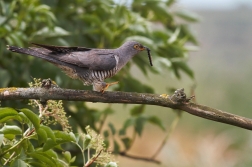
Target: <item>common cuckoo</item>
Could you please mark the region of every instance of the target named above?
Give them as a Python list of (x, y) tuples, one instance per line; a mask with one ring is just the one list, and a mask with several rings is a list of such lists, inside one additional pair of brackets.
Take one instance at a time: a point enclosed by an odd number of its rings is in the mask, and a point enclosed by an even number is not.
[(70, 77), (74, 79), (79, 79), (86, 85), (93, 85), (93, 91), (103, 92), (111, 85), (112, 85), (118, 82), (110, 83), (105, 83), (104, 79), (112, 77), (134, 56), (138, 53), (144, 50), (148, 51), (149, 60), (152, 67), (152, 63), (150, 54), (150, 50), (146, 47), (139, 43), (134, 41), (128, 41), (118, 48), (114, 49), (101, 49), (81, 47), (75, 47), (55, 46), (47, 45), (32, 43), (34, 45), (39, 47), (22, 48), (14, 46), (8, 46), (7, 44), (7, 49), (14, 52), (30, 55), (43, 59), (55, 65), (61, 69)]

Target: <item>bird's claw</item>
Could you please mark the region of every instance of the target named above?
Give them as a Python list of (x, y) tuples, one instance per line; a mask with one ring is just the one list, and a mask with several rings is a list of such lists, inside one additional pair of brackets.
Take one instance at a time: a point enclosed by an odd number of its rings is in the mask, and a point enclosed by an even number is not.
[(106, 89), (108, 89), (109, 86), (113, 85), (118, 84), (118, 80), (117, 82), (107, 83), (106, 82), (106, 86), (101, 90), (101, 93), (104, 93)]

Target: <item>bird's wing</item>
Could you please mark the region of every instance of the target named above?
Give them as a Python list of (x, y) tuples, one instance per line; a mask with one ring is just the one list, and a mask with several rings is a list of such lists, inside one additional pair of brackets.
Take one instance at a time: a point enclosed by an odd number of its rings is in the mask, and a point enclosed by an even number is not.
[(44, 54), (55, 60), (61, 61), (70, 64), (75, 65), (93, 70), (110, 70), (116, 67), (117, 63), (118, 60), (116, 60), (118, 56), (114, 53), (105, 49), (103, 50), (97, 49), (93, 49), (81, 47), (67, 47), (46, 45), (38, 44), (33, 44), (41, 47), (43, 48), (38, 48), (32, 47), (30, 48), (34, 50)]
[(60, 56), (60, 58), (59, 60), (69, 63), (77, 65), (80, 67), (84, 67), (88, 68), (92, 70), (110, 70), (116, 67), (117, 65), (117, 60), (116, 60), (118, 56), (112, 52), (102, 53), (102, 51), (93, 50), (89, 52), (72, 52), (72, 53)]

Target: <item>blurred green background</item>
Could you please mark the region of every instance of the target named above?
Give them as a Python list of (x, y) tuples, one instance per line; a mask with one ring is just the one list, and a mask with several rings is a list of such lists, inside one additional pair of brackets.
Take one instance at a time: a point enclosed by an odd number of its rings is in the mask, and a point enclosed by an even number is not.
[[(223, 8), (200, 8), (198, 3), (196, 8), (189, 8), (178, 1), (145, 1), (141, 0), (125, 1), (84, 1), (44, 0), (40, 1), (32, 0), (23, 0), (9, 1), (0, 1), (1, 6), (0, 29), (0, 87), (14, 86), (19, 87), (27, 87), (27, 82), (32, 81), (30, 76), (38, 78), (53, 78), (62, 88), (81, 89), (88, 89), (79, 81), (72, 81), (51, 64), (28, 56), (13, 54), (5, 49), (5, 44), (29, 47), (29, 42), (34, 42), (57, 45), (96, 47), (101, 48), (114, 48), (119, 46), (127, 39), (134, 39), (151, 48), (154, 62), (154, 68), (149, 67), (147, 55), (144, 53), (134, 58), (119, 74), (108, 81), (120, 81), (120, 85), (111, 89), (123, 91), (146, 92), (161, 94), (166, 93), (171, 94), (170, 90), (183, 87), (189, 96), (193, 87), (197, 103), (220, 109), (228, 112), (246, 117), (252, 118), (251, 109), (251, 103), (252, 89), (250, 88), (252, 71), (251, 64), (252, 29), (251, 8), (245, 5), (227, 9)], [(187, 167), (194, 166), (228, 166), (251, 166), (252, 162), (250, 156), (252, 152), (252, 136), (250, 131), (200, 118), (182, 112), (182, 116), (177, 127), (170, 136), (166, 145), (157, 157), (163, 164), (158, 165), (117, 156), (120, 166), (183, 166)], [(117, 130), (121, 129), (126, 119), (132, 119), (130, 112), (137, 105), (108, 104), (65, 102), (66, 112), (72, 116), (71, 122), (74, 130), (78, 127), (84, 128), (87, 124), (101, 133), (109, 129), (108, 124), (112, 123)], [(147, 123), (136, 139), (128, 154), (139, 155), (146, 157), (151, 157), (161, 143), (167, 132), (163, 131), (158, 124), (151, 124)], [(146, 106), (144, 111), (139, 117), (149, 117), (156, 116), (165, 128), (169, 128), (176, 115), (174, 111), (164, 108), (153, 106)], [(27, 107), (26, 102), (12, 102), (6, 101), (1, 103), (2, 106), (19, 107)], [(127, 130), (127, 135), (131, 136), (134, 131), (130, 126)], [(188, 52), (194, 49), (194, 45), (199, 45), (199, 50), (195, 52)], [(115, 138), (122, 149), (123, 145), (118, 136)], [(104, 114), (106, 109), (113, 111), (111, 115)], [(101, 119), (105, 121), (104, 126), (100, 128)], [(195, 11), (196, 15), (187, 11)], [(190, 7), (194, 6), (192, 0)], [(195, 23), (199, 18), (200, 22)], [(109, 146), (113, 148), (113, 144)]]

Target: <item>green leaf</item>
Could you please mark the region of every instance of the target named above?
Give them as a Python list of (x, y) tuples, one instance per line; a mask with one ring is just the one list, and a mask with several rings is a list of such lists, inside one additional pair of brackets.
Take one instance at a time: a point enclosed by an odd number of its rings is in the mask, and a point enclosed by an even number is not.
[(159, 57), (160, 58), (156, 58), (154, 63), (155, 65), (155, 67), (154, 67), (156, 71), (158, 71), (160, 73), (164, 71), (165, 69), (169, 69), (170, 68), (172, 64), (167, 58)]
[(2, 25), (7, 19), (7, 17), (5, 17), (1, 16), (0, 19), (0, 25)]
[(200, 18), (197, 14), (187, 11), (177, 11), (175, 14), (179, 17), (185, 20), (186, 21), (193, 22), (197, 22), (201, 19)]
[(41, 152), (35, 152), (27, 154), (32, 158), (44, 164), (47, 164), (47, 166), (53, 166), (51, 167), (56, 166), (57, 166), (56, 162), (55, 162), (54, 158), (53, 158), (45, 153)]
[(146, 122), (146, 118), (142, 117), (137, 117), (135, 126), (135, 130), (139, 136), (141, 136), (145, 122)]
[(82, 15), (81, 17), (83, 21), (92, 23), (101, 24), (101, 20), (95, 15)]
[(119, 132), (119, 135), (125, 135), (126, 131), (126, 129), (130, 126), (134, 125), (135, 123), (135, 119), (134, 118), (131, 118), (127, 119), (124, 123), (124, 124), (122, 128)]
[(180, 32), (180, 28), (177, 28), (175, 31), (170, 37), (167, 42), (169, 43), (167, 44), (171, 44), (176, 41)]
[(166, 1), (167, 6), (170, 6), (177, 2), (176, 0), (170, 0)]
[[(58, 145), (62, 143), (57, 143), (58, 142), (54, 141), (50, 138), (48, 139), (47, 140), (43, 146), (43, 151), (46, 151), (53, 148)], [(65, 142), (61, 142), (63, 143)]]
[(105, 150), (106, 149), (108, 149), (110, 145), (110, 143), (109, 139), (105, 139), (103, 143), (104, 143)]
[(104, 138), (108, 138), (109, 136), (109, 131), (107, 130), (106, 129), (103, 133)]
[(69, 151), (65, 151), (64, 153), (63, 151), (63, 155), (67, 163), (70, 163), (71, 159), (71, 153)]
[(75, 134), (76, 143), (78, 143), (81, 138), (80, 134), (78, 133)]
[(13, 125), (7, 125), (3, 126), (0, 130), (0, 134), (4, 134), (5, 135), (10, 134), (17, 135), (22, 134), (22, 132), (21, 128), (17, 127), (19, 126)]
[(122, 136), (126, 134), (126, 129), (120, 129), (119, 131), (119, 135)]
[(118, 143), (114, 140), (114, 148), (113, 153), (115, 153), (116, 154), (120, 152), (120, 147)]
[(19, 38), (17, 33), (11, 33), (9, 36), (14, 42), (16, 45), (21, 46), (22, 46), (22, 42), (21, 42), (20, 38)]
[(131, 118), (128, 119), (124, 122), (123, 129), (127, 129), (130, 125), (131, 126), (135, 124), (135, 119)]
[(33, 35), (38, 36), (43, 36), (48, 38), (49, 37), (55, 37), (66, 36), (70, 35), (70, 33), (62, 28), (60, 27), (55, 27), (54, 30), (51, 30), (51, 29), (47, 27), (44, 27), (40, 30), (38, 31)]
[(47, 134), (44, 129), (40, 128), (35, 132), (37, 132), (39, 145), (47, 141)]
[(161, 120), (156, 116), (151, 116), (147, 118), (148, 122), (152, 123), (152, 124), (156, 125), (162, 129), (162, 130), (166, 130), (165, 129), (164, 125), (163, 125)]
[(57, 137), (57, 140), (72, 141), (76, 142), (74, 141), (76, 141), (75, 135), (74, 137), (74, 133), (73, 135), (72, 132), (69, 133), (61, 131), (56, 131), (54, 132), (56, 139)]
[(11, 164), (10, 167), (27, 167), (27, 165), (23, 160), (19, 159), (15, 159)]
[(144, 111), (145, 107), (145, 105), (140, 105), (138, 106), (134, 106), (136, 107), (132, 108), (130, 112), (131, 116), (137, 116), (141, 115)]
[(36, 130), (38, 130), (40, 126), (40, 120), (38, 116), (38, 115), (35, 114), (35, 113), (28, 109), (25, 108), (20, 110), (22, 112), (23, 112), (32, 123)]
[(31, 121), (29, 119), (23, 112), (19, 112), (18, 115), (21, 119), (22, 123), (26, 123), (31, 129), (32, 127), (33, 126)]
[(187, 74), (189, 75), (187, 76), (190, 76), (193, 80), (194, 76), (194, 73), (193, 72), (185, 62), (172, 62), (177, 65), (175, 66), (178, 67)]
[(48, 165), (39, 161), (36, 159), (29, 159), (28, 164), (32, 166), (30, 167), (48, 167)]
[(91, 137), (88, 133), (87, 135), (85, 135), (83, 143), (83, 149), (86, 149), (90, 147), (90, 145), (89, 145), (91, 141), (92, 138)]
[(29, 153), (34, 152), (35, 151), (34, 147), (31, 142), (31, 140), (26, 139), (23, 143), (23, 147), (26, 152)]
[(4, 134), (0, 134), (0, 148), (1, 146), (4, 138)]
[(46, 132), (47, 136), (47, 138), (50, 138), (54, 141), (56, 141), (56, 138), (53, 131), (50, 127), (42, 125), (41, 124), (40, 129), (42, 129)]
[(56, 141), (54, 141), (50, 138), (48, 138), (43, 147), (43, 151), (46, 151), (61, 144), (68, 142), (76, 142), (76, 139), (73, 133), (71, 131), (70, 133), (59, 131), (55, 131), (54, 134), (56, 138)]
[[(58, 156), (56, 152), (52, 150), (47, 150), (49, 151), (42, 152), (42, 153), (47, 155), (55, 159), (58, 159)], [(41, 151), (42, 151), (42, 149), (38, 150)]]
[(18, 157), (19, 159), (24, 160), (28, 157), (27, 156), (25, 152), (26, 151), (24, 147), (23, 146), (25, 142), (22, 142), (21, 145), (22, 147), (20, 153), (15, 152), (19, 155)]
[(131, 144), (132, 140), (130, 138), (126, 137), (121, 139), (124, 145), (126, 150), (131, 146)]
[(107, 108), (102, 112), (107, 115), (115, 113), (114, 112), (114, 110), (110, 107)]
[(112, 135), (115, 135), (116, 131), (116, 130), (113, 124), (111, 123), (108, 124), (108, 125), (112, 133)]
[(70, 161), (70, 163), (72, 163), (76, 160), (76, 156), (74, 156)]
[(19, 113), (17, 111), (12, 108), (11, 108), (5, 107), (7, 108), (0, 108), (0, 123), (5, 122), (10, 119), (16, 118), (14, 117)]

